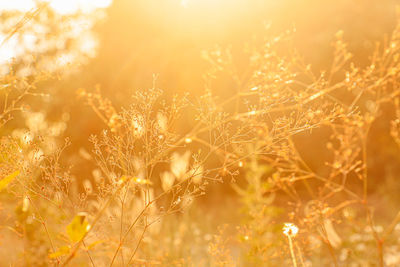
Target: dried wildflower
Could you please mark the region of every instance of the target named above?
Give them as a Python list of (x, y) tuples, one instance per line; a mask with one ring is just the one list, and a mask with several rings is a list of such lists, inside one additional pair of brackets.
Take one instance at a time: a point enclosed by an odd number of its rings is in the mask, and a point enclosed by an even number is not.
[(93, 193), (93, 187), (91, 181), (87, 179), (86, 178), (83, 182), (83, 186), (85, 190), (86, 193), (89, 194)]
[(163, 113), (159, 112), (157, 114), (157, 120), (156, 118), (157, 123), (157, 127), (160, 133), (165, 133), (167, 131), (168, 127), (168, 119)]
[(144, 116), (138, 115), (134, 115), (136, 116), (133, 116), (131, 123), (133, 131), (133, 135), (137, 138), (139, 138), (143, 136), (145, 132), (143, 117)]
[(110, 117), (109, 122), (108, 124), (112, 132), (116, 132), (121, 126), (121, 119), (119, 115), (115, 113)]
[(196, 184), (200, 184), (203, 178), (203, 173), (204, 169), (203, 166), (199, 165), (197, 166), (193, 166), (191, 170), (189, 172), (190, 177), (192, 177), (192, 181)]

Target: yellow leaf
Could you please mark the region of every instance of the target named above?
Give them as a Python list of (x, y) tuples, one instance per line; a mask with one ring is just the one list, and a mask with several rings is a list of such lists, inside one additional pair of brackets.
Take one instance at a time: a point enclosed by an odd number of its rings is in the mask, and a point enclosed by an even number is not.
[(152, 185), (152, 182), (150, 180), (138, 178), (135, 178), (133, 179), (136, 184), (145, 185)]
[(123, 175), (118, 182), (120, 184), (122, 184), (131, 179), (133, 177), (129, 176)]
[(57, 257), (69, 254), (70, 250), (70, 247), (68, 246), (63, 246), (59, 248), (56, 252), (49, 254), (49, 258), (57, 258)]
[(97, 241), (96, 241), (88, 245), (87, 249), (90, 250), (92, 249), (97, 245), (105, 242), (105, 240), (99, 240)]
[(80, 212), (74, 217), (72, 221), (67, 227), (67, 232), (68, 236), (72, 242), (77, 242), (81, 240), (86, 234), (90, 228), (90, 226), (87, 220), (87, 218), (86, 213), (82, 212)]
[(7, 187), (20, 173), (20, 171), (18, 170), (10, 174), (1, 180), (0, 181), (0, 191), (1, 191)]
[(135, 184), (144, 185), (150, 185), (154, 184), (149, 180), (147, 179), (143, 179), (135, 177), (124, 175), (120, 178), (119, 183), (120, 184), (127, 182), (125, 181), (132, 180)]

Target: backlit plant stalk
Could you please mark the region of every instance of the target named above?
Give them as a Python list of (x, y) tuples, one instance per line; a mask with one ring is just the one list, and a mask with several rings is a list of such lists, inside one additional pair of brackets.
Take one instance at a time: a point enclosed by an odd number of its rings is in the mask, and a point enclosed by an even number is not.
[(296, 257), (295, 255), (292, 238), (294, 238), (298, 232), (298, 227), (295, 225), (291, 223), (285, 223), (283, 228), (283, 232), (285, 236), (286, 235), (288, 239), (292, 262), (294, 267), (297, 267)]

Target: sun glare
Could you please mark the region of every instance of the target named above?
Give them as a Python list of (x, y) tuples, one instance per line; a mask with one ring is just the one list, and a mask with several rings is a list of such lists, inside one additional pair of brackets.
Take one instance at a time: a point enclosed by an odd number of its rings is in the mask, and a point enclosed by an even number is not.
[(186, 0), (181, 0), (180, 3), (184, 8), (187, 8), (188, 6), (188, 2), (190, 1)]
[(0, 12), (9, 10), (11, 11), (16, 10), (24, 12), (26, 12), (32, 9), (36, 6), (35, 1), (31, 0), (5, 0), (1, 1), (0, 2)]
[[(13, 58), (16, 57), (17, 53), (17, 49), (15, 49), (15, 47), (17, 44), (17, 40), (14, 38), (11, 39), (13, 40), (10, 40), (1, 47), (0, 52), (0, 65), (1, 65), (7, 62)], [(1, 35), (0, 38), (0, 43), (3, 42), (4, 38), (4, 35)]]
[(98, 8), (105, 8), (109, 6), (112, 2), (112, 0), (95, 0), (97, 1), (89, 0), (67, 0), (69, 1), (61, 0), (53, 0), (51, 1), (50, 2), (50, 6), (57, 12), (61, 14), (71, 14), (80, 11), (84, 13), (89, 13), (93, 11)]
[[(113, 0), (50, 0), (44, 0), (41, 2), (48, 2), (51, 8), (58, 13), (63, 15), (76, 13), (78, 11), (85, 13), (89, 13), (94, 11), (96, 9), (109, 7)], [(16, 11), (26, 12), (33, 9), (37, 6), (37, 1), (31, 0), (4, 0), (0, 2), (0, 12), (5, 11)]]
[(25, 25), (22, 30), (12, 36), (8, 36), (10, 29), (10, 25), (14, 25), (17, 21), (9, 21), (0, 25), (0, 73), (6, 73), (8, 70), (8, 65), (12, 59), (20, 60), (23, 55), (28, 62), (30, 60), (25, 55), (40, 53), (44, 51), (53, 49), (55, 47), (61, 47), (68, 44), (67, 39), (74, 39), (74, 46), (79, 53), (69, 53), (57, 55), (54, 64), (46, 64), (47, 67), (54, 65), (53, 69), (73, 63), (77, 59), (82, 59), (81, 55), (91, 57), (95, 56), (97, 49), (97, 41), (95, 36), (91, 33), (91, 29), (94, 23), (89, 15), (93, 13), (97, 10), (106, 8), (111, 5), (112, 0), (41, 0), (37, 1), (33, 0), (0, 0), (0, 15), (10, 12), (19, 12), (23, 14), (37, 9), (39, 3), (48, 3), (48, 8), (54, 11), (60, 17), (77, 14), (81, 17), (75, 17), (62, 25), (70, 25), (61, 31), (66, 39), (64, 44), (61, 39), (57, 40), (39, 38), (32, 33), (35, 33), (45, 35), (49, 28), (39, 23), (29, 23)]

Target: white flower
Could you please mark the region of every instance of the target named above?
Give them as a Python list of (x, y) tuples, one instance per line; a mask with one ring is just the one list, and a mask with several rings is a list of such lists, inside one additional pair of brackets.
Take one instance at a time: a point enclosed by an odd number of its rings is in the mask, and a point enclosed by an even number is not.
[(285, 223), (283, 229), (283, 234), (289, 237), (295, 237), (297, 234), (299, 230), (297, 226), (292, 223)]

